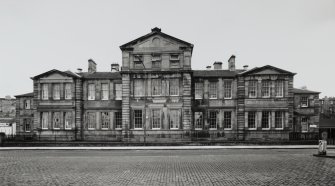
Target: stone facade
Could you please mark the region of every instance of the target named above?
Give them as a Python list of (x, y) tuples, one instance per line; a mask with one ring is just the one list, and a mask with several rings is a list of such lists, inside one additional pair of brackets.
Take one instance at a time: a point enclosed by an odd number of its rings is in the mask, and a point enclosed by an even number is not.
[(88, 60), (88, 72), (76, 72), (52, 70), (33, 77), (34, 89), (32, 104), (34, 115), (32, 131), (42, 139), (74, 140), (111, 141), (136, 142), (158, 142), (204, 140), (289, 140), (289, 133), (293, 131), (294, 103), (293, 79), (295, 74), (269, 65), (249, 70), (245, 69), (237, 69), (235, 63), (235, 56), (231, 56), (227, 64), (228, 68), (223, 69), (222, 62), (214, 62), (214, 69), (200, 70), (192, 70), (191, 65), (193, 49), (193, 45), (164, 33), (158, 28), (154, 28), (150, 33), (132, 41), (120, 46), (122, 54), (122, 69), (116, 64), (111, 64), (111, 71), (97, 72), (97, 64), (92, 60)]

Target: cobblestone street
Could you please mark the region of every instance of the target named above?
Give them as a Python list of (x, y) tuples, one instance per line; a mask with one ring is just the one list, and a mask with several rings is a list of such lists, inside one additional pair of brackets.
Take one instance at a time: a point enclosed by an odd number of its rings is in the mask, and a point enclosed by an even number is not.
[(64, 150), (20, 150), (0, 151), (0, 185), (6, 185), (335, 185), (335, 159), (313, 157), (312, 153), (316, 153), (316, 149), (262, 149), (258, 150), (248, 149), (221, 149), (219, 150), (116, 150), (111, 151), (81, 150), (68, 151)]

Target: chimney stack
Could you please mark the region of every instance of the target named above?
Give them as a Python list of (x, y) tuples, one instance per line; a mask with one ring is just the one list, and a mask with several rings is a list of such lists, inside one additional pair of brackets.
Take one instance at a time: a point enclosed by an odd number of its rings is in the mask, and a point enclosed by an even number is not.
[(233, 55), (229, 58), (228, 63), (228, 69), (231, 71), (235, 71), (235, 56)]
[(211, 66), (206, 66), (206, 70), (211, 70)]
[(214, 65), (214, 70), (222, 70), (222, 62), (217, 61), (215, 63), (214, 61), (213, 67)]
[(96, 63), (91, 59), (89, 59), (88, 62), (88, 73), (95, 73), (96, 71)]
[(119, 64), (115, 63), (114, 63), (112, 64), (111, 65), (111, 72), (118, 72), (119, 70)]
[(246, 70), (247, 72), (248, 68), (248, 65), (244, 65), (243, 67), (245, 71)]

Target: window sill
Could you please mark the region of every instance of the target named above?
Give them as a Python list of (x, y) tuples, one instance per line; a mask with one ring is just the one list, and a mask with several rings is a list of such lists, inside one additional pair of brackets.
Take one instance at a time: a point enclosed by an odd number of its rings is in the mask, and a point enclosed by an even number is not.
[(115, 130), (122, 130), (122, 128), (115, 128)]
[(196, 128), (194, 129), (198, 131), (203, 130), (202, 128)]
[(152, 128), (152, 130), (161, 130), (161, 128)]
[(145, 130), (142, 128), (135, 128), (132, 130)]
[(195, 100), (202, 100), (204, 98), (195, 98)]
[(170, 130), (179, 130), (179, 128), (170, 128)]
[(72, 128), (65, 128), (65, 130), (72, 130)]
[(227, 98), (223, 98), (226, 100), (231, 100), (233, 98), (231, 97)]
[(60, 128), (53, 128), (53, 130), (60, 130)]
[(208, 130), (217, 130), (217, 128), (211, 128)]
[(231, 128), (224, 128), (224, 130), (230, 131), (234, 129)]
[(42, 128), (42, 130), (48, 130), (48, 128)]
[(217, 98), (210, 98), (208, 99), (215, 100), (219, 98)]
[(88, 128), (88, 130), (97, 130), (94, 128)]
[(283, 128), (275, 128), (275, 130), (283, 130)]
[(262, 128), (262, 130), (270, 130), (270, 128)]
[(109, 130), (109, 128), (101, 128), (101, 130)]
[(256, 128), (249, 128), (246, 130), (255, 131), (258, 129)]

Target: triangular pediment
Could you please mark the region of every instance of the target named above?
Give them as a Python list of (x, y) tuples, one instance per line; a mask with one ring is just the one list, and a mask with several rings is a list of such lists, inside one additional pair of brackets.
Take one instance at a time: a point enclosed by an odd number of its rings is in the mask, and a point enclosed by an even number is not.
[(35, 79), (42, 79), (49, 80), (53, 80), (70, 79), (76, 78), (80, 77), (76, 75), (71, 72), (67, 71), (65, 71), (65, 72), (54, 69), (55, 70), (51, 70), (47, 72), (40, 74), (32, 78)]
[(245, 72), (241, 73), (243, 75), (271, 75), (282, 74), (295, 75), (295, 73), (290, 72), (273, 66), (267, 65), (262, 67), (257, 67)]

